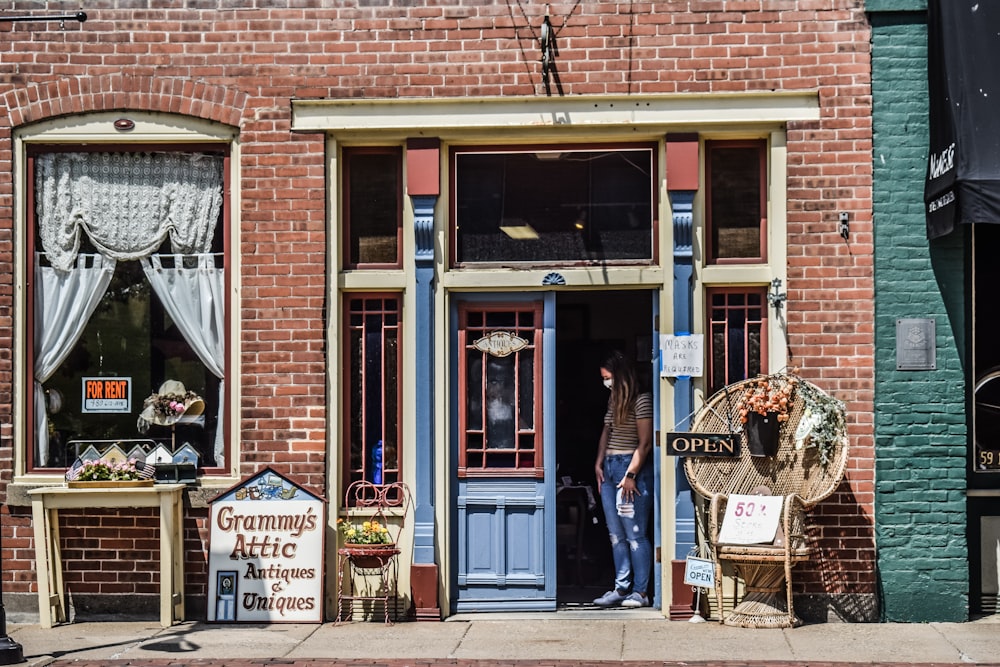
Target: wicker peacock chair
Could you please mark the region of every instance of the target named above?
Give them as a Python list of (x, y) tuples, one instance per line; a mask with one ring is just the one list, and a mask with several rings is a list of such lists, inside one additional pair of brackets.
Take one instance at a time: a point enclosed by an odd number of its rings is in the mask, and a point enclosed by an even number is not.
[[(794, 382), (794, 388), (787, 420), (780, 427), (777, 452), (772, 456), (752, 456), (740, 416), (741, 404), (748, 388), (760, 378), (738, 382), (713, 395), (695, 417), (690, 431), (704, 433), (732, 433), (742, 441), (737, 457), (690, 457), (685, 460), (685, 472), (693, 489), (708, 501), (707, 540), (715, 561), (715, 590), (719, 613), (723, 617), (722, 562), (730, 561), (745, 583), (745, 595), (730, 614), (720, 619), (727, 625), (758, 628), (793, 627), (801, 623), (794, 613), (792, 597), (792, 569), (795, 564), (808, 559), (811, 551), (806, 532), (807, 512), (837, 489), (845, 473), (849, 450), (842, 404), (801, 378), (780, 374), (767, 377), (779, 382)], [(720, 544), (718, 538), (729, 497), (735, 494), (750, 495), (772, 495), (784, 497), (779, 526), (774, 540), (766, 544)], [(821, 448), (802, 435), (809, 423), (800, 428), (803, 419), (813, 423), (817, 404), (830, 410), (826, 445)]]

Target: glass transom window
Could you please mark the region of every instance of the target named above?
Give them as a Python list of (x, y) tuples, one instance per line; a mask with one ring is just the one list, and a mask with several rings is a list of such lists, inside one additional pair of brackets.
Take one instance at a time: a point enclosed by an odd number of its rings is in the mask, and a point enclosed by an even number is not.
[(456, 264), (521, 262), (544, 264), (565, 263), (652, 262), (655, 201), (654, 147), (650, 146), (574, 149), (563, 148), (510, 151), (463, 149), (453, 153), (455, 256)]

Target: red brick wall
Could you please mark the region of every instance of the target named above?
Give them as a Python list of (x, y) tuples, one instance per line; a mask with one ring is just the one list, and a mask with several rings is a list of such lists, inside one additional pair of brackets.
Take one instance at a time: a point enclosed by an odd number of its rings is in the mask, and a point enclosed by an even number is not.
[[(11, 267), (13, 249), (11, 128), (70, 113), (103, 110), (166, 110), (238, 126), (241, 140), (241, 200), (242, 300), (233, 312), (242, 319), (242, 402), (236, 421), (244, 475), (270, 464), (318, 489), (324, 489), (326, 412), (324, 380), (325, 230), (324, 142), (320, 135), (290, 134), (290, 98), (545, 96), (536, 39), (547, 4), (557, 36), (556, 76), (547, 89), (553, 95), (712, 93), (784, 90), (819, 91), (821, 120), (788, 127), (788, 343), (802, 374), (849, 402), (853, 453), (849, 484), (823, 512), (825, 554), (840, 558), (833, 573), (816, 569), (800, 580), (802, 590), (871, 593), (873, 474), (872, 420), (873, 388), (871, 189), (871, 104), (869, 94), (869, 32), (860, 0), (540, 2), (536, 0), (387, 1), (317, 0), (322, 9), (288, 8), (281, 0), (179, 0), (145, 3), (158, 9), (116, 9), (144, 5), (133, 0), (88, 0), (86, 23), (0, 23), (0, 266)], [(12, 440), (12, 278), (10, 270), (0, 272), (0, 480), (9, 480)], [(27, 518), (4, 516), (4, 574), (8, 591), (33, 591)], [(8, 14), (64, 13), (67, 3), (14, 0)], [(837, 234), (837, 212), (852, 216), (849, 246)]]

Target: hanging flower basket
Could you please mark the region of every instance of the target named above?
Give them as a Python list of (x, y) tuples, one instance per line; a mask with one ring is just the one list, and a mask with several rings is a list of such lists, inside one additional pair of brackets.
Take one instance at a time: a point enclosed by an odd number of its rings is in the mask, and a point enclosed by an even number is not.
[(747, 416), (747, 421), (745, 427), (748, 445), (751, 456), (758, 457), (775, 456), (778, 450), (781, 424), (778, 419), (778, 412), (769, 412), (763, 415), (756, 412), (750, 412)]

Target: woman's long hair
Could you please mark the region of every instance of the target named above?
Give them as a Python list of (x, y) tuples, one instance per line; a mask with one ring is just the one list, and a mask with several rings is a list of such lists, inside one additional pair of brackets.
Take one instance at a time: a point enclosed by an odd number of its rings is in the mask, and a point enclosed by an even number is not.
[(634, 404), (639, 392), (635, 371), (632, 365), (621, 352), (615, 351), (608, 358), (601, 367), (610, 372), (612, 377), (611, 400), (610, 399), (614, 425), (622, 424), (628, 419), (630, 414), (634, 409)]

